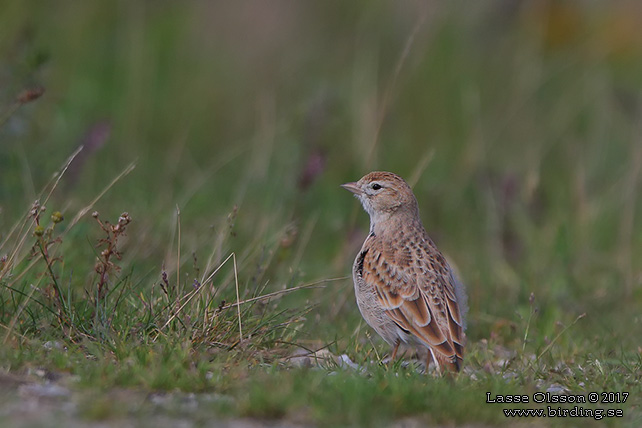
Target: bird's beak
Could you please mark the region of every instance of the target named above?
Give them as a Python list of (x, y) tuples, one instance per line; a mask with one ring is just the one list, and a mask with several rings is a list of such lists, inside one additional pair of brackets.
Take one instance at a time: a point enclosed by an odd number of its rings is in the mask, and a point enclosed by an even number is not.
[(351, 182), (343, 184), (342, 183), (341, 187), (357, 195), (359, 195), (363, 193), (363, 192), (357, 182)]

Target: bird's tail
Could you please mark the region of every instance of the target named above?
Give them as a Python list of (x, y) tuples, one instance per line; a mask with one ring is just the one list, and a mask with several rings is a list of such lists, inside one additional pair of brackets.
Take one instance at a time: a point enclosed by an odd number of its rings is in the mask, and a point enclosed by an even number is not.
[(437, 372), (441, 374), (445, 372), (448, 373), (458, 373), (463, 366), (463, 357), (459, 354), (454, 354), (451, 356), (447, 356), (436, 351), (429, 347), (427, 366), (428, 367), (431, 360), (436, 365)]

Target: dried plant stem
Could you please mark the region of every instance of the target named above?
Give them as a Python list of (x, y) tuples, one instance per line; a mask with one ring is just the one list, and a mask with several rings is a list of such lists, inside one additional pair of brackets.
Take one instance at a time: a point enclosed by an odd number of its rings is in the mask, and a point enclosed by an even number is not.
[(548, 352), (559, 338), (568, 330), (575, 325), (578, 321), (586, 316), (586, 312), (578, 316), (571, 324), (566, 327), (557, 335), (555, 337), (544, 349), (536, 358), (535, 361), (538, 361), (542, 356)]
[[(54, 286), (55, 292), (56, 297), (60, 306), (61, 313), (59, 313), (59, 318), (61, 322), (69, 319), (69, 308), (68, 308), (61, 289), (56, 276), (53, 270), (53, 260), (48, 253), (46, 245), (43, 245), (42, 239), (38, 239), (38, 246), (42, 256), (47, 266), (47, 270), (50, 277)], [(65, 319), (61, 318), (64, 314)]]
[(176, 271), (176, 285), (180, 287), (180, 268), (181, 262), (180, 264), (181, 248), (181, 233), (180, 210), (178, 205), (176, 205), (177, 227), (178, 236), (177, 239), (177, 248)]
[(207, 279), (202, 282), (202, 286), (186, 295), (185, 297), (185, 301), (172, 315), (159, 330), (164, 330), (180, 313), (187, 304), (198, 294), (205, 288), (205, 284), (211, 280), (216, 274), (226, 263), (229, 260), (234, 256), (234, 253), (231, 253), (207, 278)]
[(374, 352), (377, 359), (378, 363), (382, 363), (383, 362), (382, 358), (379, 353), (378, 354), (377, 348), (372, 340), (372, 337), (370, 333), (368, 332), (366, 332), (366, 336)]
[(67, 160), (63, 168), (59, 173), (54, 175), (56, 179), (53, 185), (42, 203), (43, 206), (46, 206), (51, 196), (57, 187), (60, 181), (77, 155), (83, 150), (83, 146), (79, 146), (72, 154)]
[(12, 324), (9, 326), (4, 326), (6, 325), (0, 323), (0, 327), (4, 328), (7, 332), (3, 341), (3, 344), (5, 344), (8, 338), (12, 333), (17, 336), (19, 336), (22, 340), (27, 341), (29, 341), (29, 338), (17, 332), (13, 331), (13, 327), (14, 323), (12, 319)]
[[(13, 265), (23, 247), (26, 240), (30, 235), (30, 230), (26, 227), (31, 218), (28, 216), (23, 220), (14, 225), (5, 239), (0, 245), (1, 250), (12, 237), (14, 232), (19, 229), (18, 235), (22, 235), (19, 240), (17, 245), (15, 245), (4, 266), (4, 269), (0, 273), (0, 281)], [(65, 163), (63, 167), (45, 187), (41, 193), (41, 195), (45, 193), (47, 188), (51, 186), (42, 204), (44, 207), (54, 191), (70, 165), (75, 158), (81, 151), (83, 147), (81, 146), (75, 150)]]
[(37, 289), (37, 287), (32, 287), (30, 293), (27, 295), (25, 295), (25, 299), (20, 306), (12, 318), (10, 323), (7, 328), (7, 332), (3, 340), (3, 344), (5, 344), (12, 333), (17, 334), (14, 330), (15, 325), (17, 322), (20, 316), (28, 304), (32, 299), (34, 293)]
[(377, 121), (372, 143), (366, 155), (365, 166), (371, 166), (373, 162), (375, 152), (379, 139), (384, 120), (387, 114), (393, 91), (396, 89), (397, 81), (407, 60), (415, 40), (416, 36), (425, 23), (428, 13), (424, 11), (418, 18), (418, 20), (407, 39), (402, 52), (396, 64), (395, 69), (385, 89), (377, 117)]
[(408, 181), (407, 181), (411, 188), (415, 188), (414, 187), (425, 170), (431, 162), (434, 156), (435, 152), (435, 148), (429, 148), (424, 154), (417, 164)]
[(220, 264), (219, 265), (207, 278), (202, 281), (202, 284), (205, 284), (211, 280), (227, 261), (231, 258), (232, 258), (232, 253)]
[(113, 262), (114, 258), (120, 261), (121, 255), (118, 249), (118, 239), (126, 233), (126, 228), (132, 220), (130, 216), (127, 212), (122, 213), (116, 224), (111, 224), (100, 220), (98, 212), (94, 212), (92, 215), (98, 223), (102, 230), (106, 233), (106, 237), (100, 240), (98, 246), (104, 246), (106, 247), (97, 258), (95, 269), (99, 276), (99, 280), (97, 285), (96, 306), (106, 297), (110, 272), (115, 271), (119, 271), (120, 267)]
[(184, 297), (185, 301), (172, 315), (165, 323), (160, 329), (161, 330), (165, 329), (181, 312), (186, 305), (198, 294), (200, 293), (200, 291), (205, 287), (199, 287), (199, 288), (189, 293), (185, 296)]
[(240, 308), (240, 304), (238, 304), (240, 302), (240, 298), (238, 280), (237, 268), (236, 259), (235, 253), (232, 253), (233, 258), (234, 272), (235, 284), (237, 301), (237, 312), (239, 327), (239, 342), (242, 342), (243, 338), (242, 329), (241, 315)]
[(69, 224), (63, 235), (67, 233), (85, 214), (90, 211), (93, 207), (104, 195), (108, 191), (122, 178), (127, 175), (134, 170), (136, 166), (135, 161), (129, 165), (117, 176), (113, 180), (86, 206), (79, 211)]
[(244, 304), (253, 302), (258, 301), (269, 299), (273, 297), (290, 293), (301, 289), (310, 288), (322, 288), (326, 286), (320, 285), (327, 282), (346, 280), (351, 277), (344, 277), (325, 279), (306, 284), (286, 289), (273, 292), (241, 301), (220, 307), (222, 308), (219, 309), (223, 310)]

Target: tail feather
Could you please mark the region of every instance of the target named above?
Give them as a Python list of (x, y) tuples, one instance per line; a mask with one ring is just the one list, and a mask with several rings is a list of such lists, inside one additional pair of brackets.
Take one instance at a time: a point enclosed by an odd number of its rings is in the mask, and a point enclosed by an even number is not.
[(459, 354), (454, 354), (451, 356), (447, 356), (436, 351), (431, 348), (429, 348), (427, 363), (427, 368), (431, 360), (435, 363), (438, 372), (440, 373), (447, 372), (452, 373), (456, 373), (460, 371), (463, 365), (463, 357)]

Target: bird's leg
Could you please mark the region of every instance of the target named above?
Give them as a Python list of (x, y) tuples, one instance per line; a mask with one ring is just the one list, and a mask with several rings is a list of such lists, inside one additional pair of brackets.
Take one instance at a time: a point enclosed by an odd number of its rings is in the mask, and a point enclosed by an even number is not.
[(428, 371), (431, 361), (434, 362), (437, 374), (441, 374), (441, 368), (439, 362), (436, 357), (433, 350), (429, 347), (426, 359), (426, 364), (425, 373), (428, 374)]
[(391, 355), (389, 362), (389, 365), (392, 365), (394, 362), (398, 349), (400, 345), (400, 341), (398, 340), (397, 340), (394, 347), (393, 347)]

